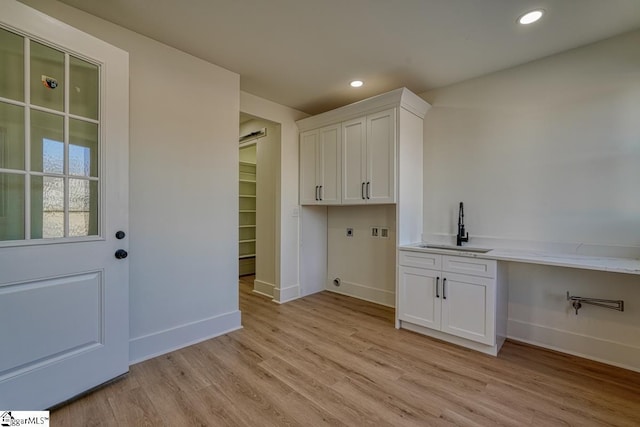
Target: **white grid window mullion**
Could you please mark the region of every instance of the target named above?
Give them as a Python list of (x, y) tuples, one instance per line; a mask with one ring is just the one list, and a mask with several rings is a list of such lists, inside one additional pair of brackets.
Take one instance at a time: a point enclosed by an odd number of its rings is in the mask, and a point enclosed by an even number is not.
[(69, 88), (70, 78), (69, 74), (70, 66), (70, 58), (68, 53), (64, 53), (64, 58), (64, 115), (64, 155), (63, 160), (64, 172), (64, 237), (69, 237), (70, 222), (69, 211), (70, 196), (69, 173), (69, 92)]
[(25, 152), (24, 156), (25, 178), (24, 222), (25, 240), (31, 240), (31, 177), (29, 173), (31, 169), (31, 141), (30, 98), (31, 94), (30, 87), (30, 39), (25, 36), (24, 41), (24, 99), (25, 103), (24, 112), (24, 144)]

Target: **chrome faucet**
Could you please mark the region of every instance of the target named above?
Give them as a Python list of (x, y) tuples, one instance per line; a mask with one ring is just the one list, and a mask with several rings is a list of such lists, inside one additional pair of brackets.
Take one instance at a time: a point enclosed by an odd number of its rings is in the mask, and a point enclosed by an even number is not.
[(463, 202), (460, 202), (459, 209), (458, 226), (458, 230), (456, 240), (456, 246), (462, 246), (462, 244), (468, 242), (469, 238), (467, 231), (465, 236), (464, 214)]

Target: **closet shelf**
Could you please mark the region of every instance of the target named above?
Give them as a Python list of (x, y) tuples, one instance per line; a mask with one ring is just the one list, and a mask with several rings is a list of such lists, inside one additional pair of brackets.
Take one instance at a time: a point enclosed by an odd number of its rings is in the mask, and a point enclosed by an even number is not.
[[(250, 153), (243, 150), (255, 150), (257, 146), (253, 145), (253, 147), (240, 148), (241, 158), (252, 160), (250, 161), (239, 161), (239, 191), (238, 198), (239, 208), (239, 240), (239, 275), (255, 274), (255, 270), (256, 250), (256, 222), (257, 210), (256, 205), (257, 201), (256, 192), (257, 188), (256, 171), (256, 163), (254, 163)], [(242, 157), (243, 153), (247, 153), (247, 156)]]

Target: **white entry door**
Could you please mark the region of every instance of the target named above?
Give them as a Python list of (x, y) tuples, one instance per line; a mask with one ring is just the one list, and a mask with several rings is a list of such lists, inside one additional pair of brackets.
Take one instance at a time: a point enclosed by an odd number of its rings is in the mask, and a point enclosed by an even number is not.
[(128, 260), (124, 257), (129, 237), (116, 232), (128, 232), (128, 59), (127, 53), (13, 0), (2, 0), (0, 7), (0, 410), (42, 410), (64, 401), (128, 371), (128, 294)]

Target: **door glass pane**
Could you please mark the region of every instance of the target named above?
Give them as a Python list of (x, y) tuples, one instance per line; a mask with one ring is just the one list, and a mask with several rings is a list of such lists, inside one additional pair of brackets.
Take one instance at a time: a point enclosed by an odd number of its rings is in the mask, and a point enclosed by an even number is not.
[(24, 204), (25, 182), (24, 175), (0, 173), (0, 241), (9, 240), (19, 240), (24, 239)]
[(24, 108), (0, 102), (0, 168), (22, 170), (24, 170)]
[(23, 37), (0, 28), (0, 97), (3, 97), (20, 101), (24, 101), (24, 42)]
[(44, 176), (31, 176), (31, 239), (64, 237), (64, 178)]
[(37, 105), (60, 111), (62, 111), (64, 106), (64, 54), (61, 52), (38, 43), (31, 40), (30, 77), (31, 103)]
[(41, 172), (62, 174), (64, 170), (64, 118), (54, 114), (33, 110), (31, 112), (31, 170)]
[(85, 61), (78, 59), (74, 57), (70, 57), (70, 89), (69, 98), (70, 102), (69, 106), (71, 114), (98, 120), (98, 67)]
[(69, 124), (69, 175), (98, 177), (98, 125), (96, 124), (74, 119), (70, 119)]
[(98, 182), (80, 179), (69, 179), (69, 236), (82, 236), (97, 235), (98, 223)]

